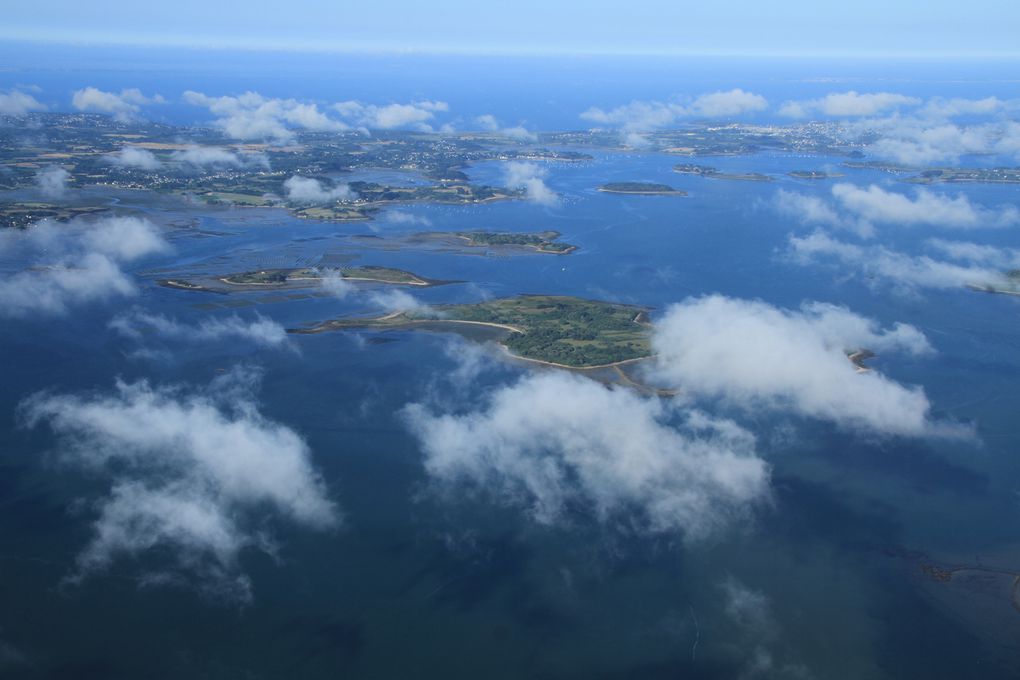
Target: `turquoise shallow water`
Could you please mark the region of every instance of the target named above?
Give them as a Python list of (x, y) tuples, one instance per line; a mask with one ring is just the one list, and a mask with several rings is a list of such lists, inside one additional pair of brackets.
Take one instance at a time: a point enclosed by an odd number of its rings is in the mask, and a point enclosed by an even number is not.
[[(562, 197), (557, 207), (510, 201), (474, 207), (410, 206), (399, 208), (426, 223), (315, 224), (269, 209), (198, 211), (125, 193), (119, 200), (164, 224), (175, 251), (133, 264), (142, 292), (130, 302), (77, 308), (68, 317), (0, 323), (0, 353), (7, 357), (0, 384), (0, 487), (0, 638), (25, 658), (12, 677), (645, 677), (729, 678), (738, 675), (755, 655), (767, 654), (775, 667), (826, 678), (1015, 677), (1020, 619), (1008, 602), (933, 582), (918, 571), (920, 553), (940, 562), (1020, 569), (1017, 511), (1020, 386), (1020, 299), (955, 290), (901, 294), (823, 267), (793, 265), (784, 255), (788, 234), (807, 232), (770, 208), (778, 188), (823, 196), (832, 183), (797, 181), (784, 173), (837, 164), (840, 159), (774, 155), (708, 159), (706, 165), (775, 174), (773, 183), (730, 182), (675, 174), (673, 156), (598, 153), (592, 162), (547, 165), (546, 183)], [(223, 272), (251, 266), (312, 265), (324, 256), (403, 268), (434, 278), (466, 281), (415, 292), (425, 303), (464, 302), (521, 293), (559, 293), (664, 307), (690, 296), (717, 293), (794, 308), (807, 299), (842, 304), (885, 325), (905, 321), (923, 330), (937, 350), (936, 357), (879, 356), (873, 365), (898, 382), (923, 386), (938, 417), (974, 423), (980, 442), (873, 439), (776, 412), (730, 412), (716, 403), (706, 407), (733, 416), (757, 435), (759, 452), (773, 465), (774, 502), (751, 522), (701, 544), (628, 532), (579, 514), (565, 526), (540, 526), (512, 505), (434, 492), (424, 473), (422, 453), (398, 414), (403, 405), (436, 396), (463, 410), (530, 369), (497, 362), (466, 389), (449, 381), (464, 341), (443, 334), (326, 334), (294, 337), (298, 352), (261, 350), (235, 342), (145, 344), (163, 352), (157, 360), (134, 356), (139, 346), (106, 327), (113, 315), (134, 307), (192, 322), (213, 316), (261, 314), (289, 326), (371, 309), (363, 296), (279, 301), (261, 292), (231, 295), (249, 306), (227, 307), (225, 298), (158, 288), (160, 273)], [(255, 596), (249, 605), (217, 602), (190, 588), (138, 587), (137, 574), (166, 560), (158, 551), (75, 585), (61, 585), (89, 536), (92, 507), (109, 480), (59, 465), (48, 431), (21, 429), (13, 415), (23, 397), (39, 390), (109, 392), (115, 378), (203, 385), (236, 364), (262, 366), (261, 411), (302, 434), (345, 517), (344, 527), (324, 534), (268, 520), (279, 543), (276, 558), (254, 550), (243, 553), (240, 566), (251, 578)], [(472, 255), (363, 247), (351, 235), (394, 237), (422, 229), (554, 230), (581, 249), (569, 257)], [(722, 584), (733, 578), (768, 596), (773, 610), (769, 633), (750, 638), (722, 612)], [(600, 183), (629, 180), (662, 182), (690, 192), (687, 198), (608, 195), (595, 191)], [(1017, 186), (932, 188), (989, 205), (1017, 202)], [(907, 228), (882, 231), (882, 244), (920, 253), (924, 239), (955, 233)], [(905, 189), (885, 173), (848, 169), (844, 181)], [(962, 237), (1003, 246), (1020, 246), (1011, 230), (981, 230)], [(476, 181), (500, 183), (503, 168), (486, 163), (469, 170)]]

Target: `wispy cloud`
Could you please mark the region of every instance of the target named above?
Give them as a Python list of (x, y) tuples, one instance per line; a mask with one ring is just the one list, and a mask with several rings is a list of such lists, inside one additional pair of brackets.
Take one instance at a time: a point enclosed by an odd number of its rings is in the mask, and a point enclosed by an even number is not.
[(119, 315), (110, 322), (109, 326), (125, 337), (140, 340), (153, 336), (177, 342), (200, 342), (236, 339), (267, 347), (283, 347), (288, 345), (288, 338), (285, 328), (273, 320), (256, 313), (252, 320), (243, 319), (235, 314), (228, 317), (216, 317), (203, 319), (196, 324), (189, 324), (167, 316), (136, 310), (132, 313)]
[(118, 382), (112, 395), (37, 394), (24, 401), (19, 410), (27, 427), (47, 424), (60, 438), (60, 459), (67, 465), (88, 469), (109, 479), (110, 491), (97, 502), (92, 541), (79, 555), (73, 581), (103, 571), (120, 558), (134, 558), (157, 549), (170, 551), (172, 561), (152, 574), (143, 574), (144, 582), (155, 583), (166, 577), (186, 579), (203, 590), (244, 602), (251, 598), (250, 581), (238, 564), (238, 555), (246, 548), (270, 548), (271, 540), (261, 527), (274, 515), (317, 530), (337, 526), (338, 512), (313, 464), (308, 446), (296, 432), (263, 416), (253, 398), (259, 375), (250, 371), (236, 370), (197, 390), (180, 385), (159, 387), (146, 382)]
[(23, 116), (31, 112), (44, 111), (48, 108), (31, 95), (16, 89), (14, 90), (0, 91), (0, 115), (17, 116)]
[(123, 147), (117, 152), (107, 155), (106, 160), (113, 165), (126, 168), (133, 168), (143, 170), (156, 170), (161, 168), (162, 164), (158, 158), (150, 151), (137, 147), (128, 145)]
[(331, 188), (327, 188), (319, 180), (295, 175), (285, 180), (284, 185), (287, 198), (290, 202), (298, 204), (326, 204), (341, 200), (354, 200), (358, 195), (346, 184), (339, 184)]
[(692, 100), (685, 102), (637, 101), (611, 109), (592, 107), (579, 115), (583, 120), (632, 132), (649, 131), (669, 127), (681, 119), (694, 117), (711, 118), (730, 118), (767, 110), (768, 101), (762, 96), (739, 89), (700, 95)]
[(0, 281), (0, 316), (15, 317), (65, 314), (71, 306), (133, 295), (136, 291), (135, 285), (121, 269), (120, 264), (151, 254), (168, 250), (169, 246), (153, 223), (143, 219), (123, 217), (113, 217), (93, 221), (77, 220), (68, 224), (58, 224), (48, 221), (38, 223), (24, 231), (8, 232), (0, 236), (0, 252), (16, 253), (29, 267)]
[(905, 107), (914, 107), (921, 103), (920, 99), (895, 93), (884, 92), (872, 93), (859, 93), (854, 90), (842, 93), (831, 93), (819, 99), (785, 102), (778, 111), (778, 115), (795, 118), (802, 118), (820, 114), (825, 116), (842, 118), (872, 116)]

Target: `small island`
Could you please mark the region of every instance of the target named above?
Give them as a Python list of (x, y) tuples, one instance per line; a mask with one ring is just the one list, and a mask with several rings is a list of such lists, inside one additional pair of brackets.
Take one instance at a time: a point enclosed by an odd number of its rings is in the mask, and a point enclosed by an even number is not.
[(266, 289), (294, 289), (318, 286), (326, 275), (335, 274), (344, 280), (360, 282), (426, 287), (448, 284), (452, 281), (425, 278), (404, 270), (378, 266), (366, 265), (355, 267), (323, 268), (280, 268), (249, 271), (196, 280), (174, 279), (159, 280), (159, 285), (170, 288), (221, 293), (235, 291), (248, 291)]
[(768, 182), (774, 180), (771, 176), (759, 173), (728, 173), (720, 171), (713, 167), (689, 164), (680, 164), (673, 167), (674, 171), (681, 174), (688, 174), (715, 179), (745, 181)]
[(788, 176), (799, 179), (818, 180), (845, 177), (844, 173), (812, 170), (806, 171), (792, 171), (788, 173)]
[(577, 251), (577, 246), (557, 241), (560, 236), (560, 232), (550, 231), (527, 233), (480, 231), (466, 231), (462, 232), (425, 232), (413, 235), (408, 240), (413, 243), (445, 243), (472, 248), (486, 248), (506, 250), (525, 250), (545, 254), (564, 255)]
[(642, 360), (651, 356), (650, 325), (647, 308), (566, 296), (523, 295), (471, 304), (437, 306), (430, 316), (417, 311), (398, 312), (375, 318), (346, 318), (330, 320), (307, 328), (291, 329), (291, 333), (314, 333), (337, 330), (360, 329), (401, 330), (413, 329), (461, 332), (472, 327), (493, 330), (504, 347), (517, 358), (565, 368), (578, 369), (604, 368)]
[(654, 195), (687, 196), (686, 191), (676, 189), (668, 185), (663, 184), (636, 182), (615, 182), (605, 184), (599, 187), (598, 191), (608, 193), (628, 194), (637, 195)]

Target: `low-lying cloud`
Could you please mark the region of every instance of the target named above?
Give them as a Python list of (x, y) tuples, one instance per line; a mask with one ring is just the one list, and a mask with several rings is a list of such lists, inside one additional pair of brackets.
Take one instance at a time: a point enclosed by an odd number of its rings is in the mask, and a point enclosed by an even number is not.
[(875, 371), (858, 373), (846, 352), (864, 348), (880, 353), (904, 352), (914, 355), (930, 354), (933, 350), (924, 335), (914, 327), (900, 322), (887, 329), (842, 307), (820, 303), (806, 303), (798, 310), (781, 309), (763, 302), (713, 295), (687, 300), (669, 307), (653, 329), (653, 348), (657, 358), (651, 372), (655, 379), (694, 397), (720, 398), (727, 402), (748, 409), (766, 408), (791, 411), (805, 416), (830, 421), (846, 429), (886, 435), (920, 436), (947, 433), (951, 429), (930, 419), (930, 404), (921, 387), (901, 385)]
[(768, 101), (762, 96), (739, 89), (702, 94), (686, 103), (651, 101), (636, 101), (611, 109), (592, 107), (580, 114), (581, 119), (594, 123), (619, 128), (628, 132), (641, 132), (665, 128), (675, 124), (680, 119), (693, 117), (712, 118), (729, 118), (767, 110)]
[(52, 200), (58, 200), (64, 197), (71, 174), (63, 167), (56, 165), (43, 167), (36, 174), (36, 184), (43, 197)]
[(215, 317), (203, 319), (194, 325), (163, 315), (136, 311), (129, 314), (120, 315), (110, 322), (110, 327), (125, 337), (138, 340), (153, 336), (177, 342), (202, 342), (232, 339), (246, 341), (263, 347), (281, 347), (288, 345), (288, 337), (285, 328), (273, 320), (256, 313), (253, 319), (247, 321), (235, 314), (227, 317)]
[(160, 161), (151, 151), (141, 148), (128, 145), (123, 147), (120, 151), (107, 155), (107, 161), (113, 165), (120, 167), (137, 169), (149, 171), (160, 169), (163, 165)]
[(534, 163), (515, 161), (511, 161), (504, 167), (505, 177), (505, 186), (510, 189), (517, 190), (523, 189), (528, 200), (546, 206), (554, 206), (559, 204), (559, 196), (545, 184), (544, 178), (547, 174), (547, 170)]
[(856, 117), (873, 116), (904, 107), (913, 107), (921, 104), (921, 99), (888, 92), (870, 93), (859, 93), (854, 90), (842, 93), (831, 93), (819, 99), (803, 101), (787, 101), (778, 110), (779, 115), (794, 118), (803, 118), (819, 114), (830, 117)]
[(13, 252), (29, 267), (0, 281), (0, 316), (15, 317), (65, 314), (72, 306), (130, 296), (136, 293), (136, 286), (119, 265), (147, 255), (170, 250), (156, 226), (144, 219), (125, 217), (111, 217), (94, 221), (78, 220), (65, 224), (44, 220), (23, 231), (9, 231), (0, 237), (0, 252)]
[(33, 96), (19, 90), (10, 90), (0, 92), (0, 115), (15, 116), (23, 116), (32, 112), (46, 111), (48, 107), (40, 102)]
[(943, 255), (947, 259), (937, 259), (928, 255), (912, 255), (896, 251), (883, 246), (863, 246), (841, 241), (822, 231), (817, 231), (804, 237), (791, 236), (789, 240), (791, 258), (800, 264), (833, 263), (840, 265), (840, 272), (845, 273), (847, 269), (860, 275), (871, 283), (887, 282), (906, 292), (921, 288), (947, 289), (971, 285), (986, 285), (1005, 281), (1001, 270), (1020, 267), (1020, 252), (968, 243), (933, 240), (927, 242), (928, 248)]
[(441, 487), (459, 493), (465, 488), (525, 507), (538, 522), (553, 523), (568, 519), (567, 508), (582, 507), (606, 523), (616, 519), (651, 532), (680, 532), (692, 539), (703, 538), (746, 516), (753, 507), (769, 498), (769, 468), (755, 453), (753, 436), (730, 421), (714, 420), (697, 411), (678, 412), (666, 401), (643, 397), (628, 389), (610, 389), (594, 381), (563, 372), (533, 373), (490, 394), (481, 408), (465, 413), (437, 413), (421, 402), (404, 408), (407, 425), (422, 444), (427, 472)]
[(73, 107), (80, 111), (102, 113), (110, 115), (120, 122), (129, 122), (137, 119), (143, 105), (165, 103), (164, 98), (157, 94), (151, 97), (146, 96), (137, 88), (123, 89), (120, 93), (106, 92), (90, 86), (73, 92), (72, 101)]
[(238, 564), (239, 553), (249, 548), (270, 549), (271, 540), (265, 529), (268, 520), (279, 518), (313, 529), (328, 529), (339, 524), (338, 512), (313, 464), (308, 446), (295, 431), (262, 415), (253, 396), (259, 377), (251, 371), (236, 370), (199, 389), (179, 385), (155, 386), (147, 382), (118, 382), (114, 391), (107, 395), (37, 394), (24, 401), (19, 411), (27, 427), (47, 425), (59, 436), (59, 459), (68, 466), (84, 468), (109, 481), (109, 492), (97, 502), (92, 542), (79, 554), (73, 581), (103, 571), (120, 559), (137, 558), (158, 549), (172, 554), (171, 562), (154, 574), (141, 575), (146, 583), (183, 578), (203, 590), (243, 602), (251, 598), (251, 583)]
[(315, 205), (328, 204), (337, 201), (347, 201), (357, 199), (357, 194), (346, 184), (340, 184), (328, 189), (323, 183), (315, 179), (295, 175), (283, 182), (287, 200), (293, 203)]
[(830, 204), (821, 198), (782, 190), (777, 192), (775, 206), (782, 213), (797, 219), (803, 223), (848, 229), (866, 237), (874, 235), (875, 225), (930, 226), (953, 229), (971, 229), (1008, 227), (1020, 224), (1020, 210), (1010, 205), (988, 208), (976, 205), (963, 193), (951, 196), (920, 188), (914, 191), (913, 196), (888, 190), (873, 184), (863, 188), (849, 183), (837, 183), (830, 189), (833, 200)]

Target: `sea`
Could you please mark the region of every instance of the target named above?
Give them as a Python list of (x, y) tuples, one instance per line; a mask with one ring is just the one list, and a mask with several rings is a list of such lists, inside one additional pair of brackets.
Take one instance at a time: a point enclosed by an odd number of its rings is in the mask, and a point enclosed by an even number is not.
[[(773, 209), (779, 189), (826, 197), (833, 181), (794, 179), (786, 172), (838, 168), (847, 182), (910, 192), (886, 171), (842, 168), (843, 158), (774, 153), (703, 159), (721, 171), (769, 173), (775, 182), (727, 181), (674, 173), (675, 155), (594, 151), (592, 161), (543, 164), (557, 205), (510, 201), (473, 206), (407, 205), (363, 223), (317, 223), (275, 209), (203, 208), (134, 191), (84, 188), (69, 201), (101, 200), (145, 215), (162, 228), (173, 249), (127, 265), (140, 293), (125, 301), (76, 306), (64, 317), (4, 319), (0, 330), (0, 676), (16, 678), (736, 678), (1020, 678), (1020, 614), (994, 570), (1020, 575), (1020, 298), (959, 289), (903, 291), (830, 266), (800, 265), (789, 258), (788, 237), (808, 230)], [(715, 293), (795, 309), (807, 300), (834, 303), (886, 326), (903, 321), (923, 331), (937, 352), (933, 356), (879, 355), (870, 365), (898, 383), (923, 387), (937, 418), (972, 425), (974, 440), (878, 437), (775, 409), (713, 408), (751, 430), (772, 470), (772, 501), (745, 524), (694, 543), (676, 534), (635, 531), (583, 515), (548, 525), (506, 499), (436, 491), (402, 411), (407, 404), (438, 399), (464, 412), (481, 407), (492, 392), (538, 369), (493, 358), (469, 386), (452, 379), (471, 340), (445, 333), (328, 333), (294, 336), (283, 351), (227, 340), (198, 342), (128, 339), (109, 326), (117, 315), (137, 309), (191, 323), (218, 317), (267, 317), (287, 327), (373, 311), (363, 296), (285, 299), (259, 291), (221, 296), (159, 287), (160, 277), (316, 264), (325, 258), (405, 269), (430, 278), (462, 282), (415, 291), (417, 299), (432, 305), (532, 293), (571, 295), (649, 306), (654, 315), (688, 298)], [(375, 104), (429, 99), (448, 102), (453, 120), (488, 114), (538, 131), (587, 129), (581, 111), (741, 87), (777, 102), (851, 90), (929, 97), (1016, 97), (1016, 64), (997, 62), (783, 60), (702, 58), (375, 56), (8, 45), (0, 46), (0, 88), (29, 87), (54, 110), (67, 110), (71, 92), (84, 86), (162, 94), (169, 103), (146, 110), (153, 119), (175, 124), (207, 124), (209, 114), (179, 101), (185, 89), (223, 95), (246, 92), (320, 102), (354, 99)], [(252, 581), (250, 602), (218, 598), (188, 583), (150, 584), (138, 578), (169, 557), (156, 550), (74, 583), (75, 560), (91, 539), (96, 503), (110, 486), (109, 476), (61, 464), (58, 439), (44, 427), (25, 427), (21, 403), (33, 393), (109, 394), (117, 381), (201, 387), (239, 366), (260, 370), (259, 410), (302, 435), (344, 519), (339, 529), (321, 532), (268, 518), (276, 549), (243, 551), (239, 567)], [(419, 231), (557, 231), (580, 250), (568, 256), (489, 254), (379, 247), (375, 242)], [(769, 618), (757, 631), (735, 627), (723, 593), (735, 581), (768, 598)], [(1018, 203), (1018, 185), (935, 185), (929, 190), (991, 207)], [(960, 235), (931, 227), (882, 231), (883, 246), (922, 254), (926, 239)], [(658, 181), (688, 192), (687, 198), (598, 193), (608, 181)], [(926, 563), (991, 569), (941, 583), (920, 569)], [(1020, 247), (1015, 228), (964, 234), (986, 245)], [(468, 168), (472, 181), (499, 184), (505, 168), (495, 161)], [(23, 264), (0, 256), (0, 269), (9, 274)]]

